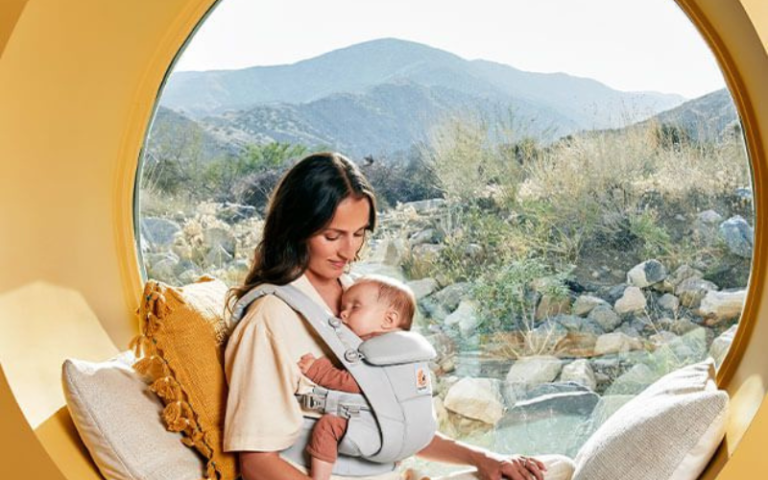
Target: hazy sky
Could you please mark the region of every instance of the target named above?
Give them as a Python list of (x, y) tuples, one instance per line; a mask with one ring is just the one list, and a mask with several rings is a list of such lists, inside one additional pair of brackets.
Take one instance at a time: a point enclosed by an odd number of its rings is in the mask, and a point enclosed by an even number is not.
[(449, 51), (467, 59), (481, 58), (507, 64), (523, 70), (541, 72), (560, 72), (596, 79), (615, 89), (627, 91), (653, 90), (693, 98), (724, 87), (724, 80), (713, 56), (701, 36), (673, 0), (413, 0), (222, 0), (200, 28), (177, 63), (176, 70), (236, 69), (257, 65), (288, 64), (367, 40), (389, 37), (411, 40)]

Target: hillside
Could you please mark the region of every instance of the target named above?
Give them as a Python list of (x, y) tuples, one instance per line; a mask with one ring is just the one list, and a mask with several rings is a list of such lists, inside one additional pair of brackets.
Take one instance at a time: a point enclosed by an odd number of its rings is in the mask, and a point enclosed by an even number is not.
[(451, 53), (413, 42), (394, 39), (379, 39), (355, 45), (289, 65), (255, 67), (239, 70), (173, 73), (164, 90), (160, 104), (195, 118), (275, 104), (299, 105), (317, 101), (336, 94), (366, 95), (381, 85), (409, 83), (430, 89), (436, 88), (474, 99), (474, 103), (493, 103), (506, 106), (526, 105), (526, 109), (557, 112), (552, 118), (545, 118), (542, 123), (556, 123), (556, 127), (564, 130), (620, 127), (678, 105), (684, 100), (681, 96), (644, 92), (618, 92), (596, 81), (562, 74), (548, 74), (525, 72), (506, 65), (480, 60), (469, 61)]

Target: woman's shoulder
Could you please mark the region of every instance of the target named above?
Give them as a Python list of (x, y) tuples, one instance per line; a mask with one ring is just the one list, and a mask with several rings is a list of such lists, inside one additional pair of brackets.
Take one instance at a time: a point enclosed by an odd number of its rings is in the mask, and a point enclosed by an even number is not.
[(244, 326), (255, 326), (262, 325), (270, 329), (277, 325), (283, 326), (286, 322), (290, 323), (291, 321), (302, 322), (297, 313), (289, 305), (279, 298), (274, 295), (266, 295), (252, 302), (247, 308), (245, 314), (240, 322)]

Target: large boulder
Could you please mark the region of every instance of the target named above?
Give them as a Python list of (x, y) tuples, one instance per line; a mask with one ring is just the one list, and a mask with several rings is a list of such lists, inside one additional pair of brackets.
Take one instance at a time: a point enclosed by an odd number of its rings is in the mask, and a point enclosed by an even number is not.
[(497, 381), (487, 378), (471, 378), (467, 377), (460, 380), (449, 389), (443, 403), (445, 408), (466, 417), (481, 421), (494, 426), (504, 416), (504, 406)]
[(604, 304), (596, 307), (589, 313), (588, 320), (594, 322), (601, 327), (602, 330), (606, 332), (611, 332), (620, 325), (622, 321), (619, 315), (608, 305)]
[(559, 377), (561, 382), (573, 382), (587, 387), (591, 390), (596, 390), (597, 384), (593, 370), (588, 360), (584, 359), (578, 359), (564, 366)]
[(707, 325), (714, 325), (726, 320), (737, 318), (741, 313), (746, 296), (746, 289), (734, 291), (708, 291), (701, 301), (698, 309), (695, 313), (704, 318)]
[(572, 307), (571, 312), (573, 315), (582, 316), (588, 315), (595, 307), (603, 305), (608, 306), (607, 302), (601, 298), (589, 295), (582, 295), (577, 298)]
[(622, 314), (640, 312), (644, 310), (647, 304), (646, 298), (641, 289), (635, 286), (631, 286), (626, 288), (621, 298), (617, 300), (614, 307), (616, 312), (621, 315)]
[(551, 382), (557, 377), (561, 370), (562, 366), (561, 362), (557, 357), (551, 356), (532, 356), (530, 357), (523, 357), (516, 361), (510, 368), (506, 377), (506, 382), (523, 384), (529, 387)]
[(719, 225), (723, 221), (723, 217), (720, 214), (713, 210), (706, 210), (706, 211), (699, 213), (693, 223), (693, 237), (699, 244), (709, 246), (715, 243), (718, 235)]
[(439, 287), (436, 281), (432, 278), (422, 278), (424, 279), (415, 280), (407, 282), (407, 286), (412, 290), (417, 300), (419, 300), (431, 294), (436, 291)]
[(627, 283), (630, 285), (641, 288), (647, 287), (662, 281), (668, 276), (666, 267), (657, 260), (652, 259), (641, 263), (632, 268), (627, 274)]
[(726, 244), (730, 252), (743, 258), (751, 258), (753, 249), (754, 235), (752, 227), (746, 221), (743, 217), (737, 215), (730, 218), (721, 224), (719, 230), (720, 237)]
[(470, 300), (462, 300), (457, 309), (446, 317), (444, 321), (445, 325), (450, 326), (458, 326), (459, 329), (462, 335), (467, 336), (471, 335), (474, 331), (479, 323), (480, 320), (477, 314), (477, 310), (475, 302)]
[(146, 239), (149, 243), (151, 248), (156, 251), (162, 248), (169, 247), (173, 242), (175, 237), (181, 230), (180, 225), (176, 222), (163, 218), (147, 217), (141, 219), (140, 223), (142, 238)]
[(681, 281), (676, 287), (675, 292), (676, 296), (680, 299), (680, 303), (687, 308), (697, 308), (702, 300), (708, 292), (719, 290), (718, 286), (711, 282), (694, 276)]
[(602, 335), (598, 338), (594, 350), (596, 355), (603, 355), (622, 352), (627, 352), (633, 350), (639, 350), (643, 348), (643, 344), (639, 339), (620, 332), (615, 332)]
[(714, 359), (717, 366), (719, 367), (724, 359), (734, 339), (738, 326), (734, 325), (713, 340), (709, 350), (709, 355)]

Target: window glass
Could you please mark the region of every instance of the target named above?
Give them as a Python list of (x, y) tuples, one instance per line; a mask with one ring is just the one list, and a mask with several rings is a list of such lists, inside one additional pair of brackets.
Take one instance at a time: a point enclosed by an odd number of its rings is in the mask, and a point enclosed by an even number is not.
[[(448, 7), (379, 2), (366, 16), (358, 5), (338, 1), (253, 7), (253, 2), (224, 0), (191, 39), (163, 90), (147, 141), (140, 174), (140, 242), (146, 277), (183, 285), (209, 273), (234, 286), (244, 278), (260, 234), (270, 191), (294, 161), (311, 152), (333, 150), (352, 157), (375, 187), (380, 207), (380, 223), (354, 273), (378, 273), (406, 280), (418, 297), (417, 327), (440, 352), (432, 367), (436, 410), (443, 433), (502, 452), (574, 454), (599, 425), (625, 402), (666, 373), (710, 356), (721, 363), (736, 332), (749, 278), (754, 226), (750, 167), (739, 117), (710, 51), (673, 2), (517, 2), (502, 12), (490, 2)], [(450, 471), (430, 464), (431, 473)]]

